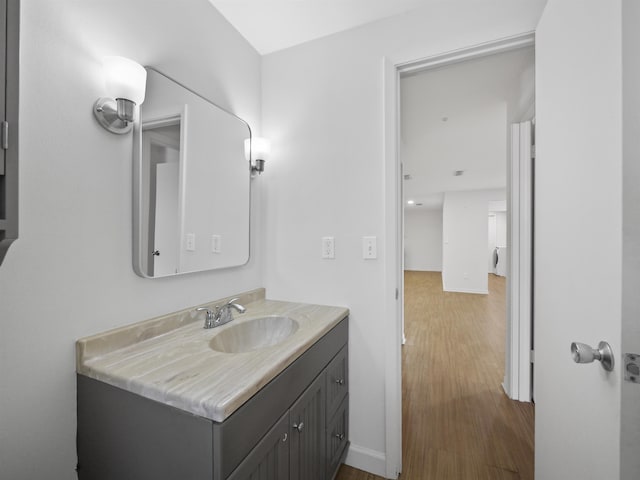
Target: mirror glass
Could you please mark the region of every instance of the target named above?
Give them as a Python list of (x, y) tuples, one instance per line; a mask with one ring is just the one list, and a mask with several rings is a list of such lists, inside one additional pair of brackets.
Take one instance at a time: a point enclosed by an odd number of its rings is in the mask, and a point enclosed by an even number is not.
[(187, 87), (154, 69), (147, 67), (147, 85), (145, 102), (140, 106), (140, 118), (134, 129), (134, 246), (133, 263), (136, 273), (144, 277), (157, 277), (243, 265), (249, 261), (250, 191), (251, 169), (244, 153), (244, 140), (251, 137), (248, 124)]

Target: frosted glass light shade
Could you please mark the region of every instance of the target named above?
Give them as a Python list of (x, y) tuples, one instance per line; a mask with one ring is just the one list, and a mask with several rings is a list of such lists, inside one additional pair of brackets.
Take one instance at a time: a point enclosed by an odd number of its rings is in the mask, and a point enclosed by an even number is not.
[(270, 156), (271, 146), (270, 142), (268, 139), (260, 137), (253, 137), (250, 139), (245, 139), (245, 156), (248, 161), (253, 160), (268, 160), (269, 154)]
[(146, 82), (147, 74), (145, 68), (133, 61), (124, 57), (114, 56), (108, 56), (103, 59), (107, 96), (114, 99), (126, 99), (131, 101), (138, 105), (142, 104), (145, 98)]

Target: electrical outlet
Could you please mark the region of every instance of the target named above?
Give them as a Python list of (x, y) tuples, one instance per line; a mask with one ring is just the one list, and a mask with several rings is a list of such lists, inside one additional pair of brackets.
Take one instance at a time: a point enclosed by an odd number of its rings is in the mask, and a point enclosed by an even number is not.
[(219, 235), (212, 235), (211, 238), (211, 249), (212, 253), (221, 253), (221, 236)]
[(196, 249), (195, 243), (196, 239), (195, 234), (193, 233), (187, 233), (185, 237), (185, 249), (188, 251), (195, 251)]
[(364, 236), (363, 239), (363, 259), (377, 259), (377, 236)]
[(335, 246), (334, 237), (322, 237), (322, 259), (335, 259)]

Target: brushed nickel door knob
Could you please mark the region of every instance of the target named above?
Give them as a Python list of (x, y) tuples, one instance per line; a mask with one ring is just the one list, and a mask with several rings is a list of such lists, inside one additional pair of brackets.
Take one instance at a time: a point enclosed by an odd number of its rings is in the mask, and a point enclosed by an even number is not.
[(601, 341), (596, 349), (586, 344), (578, 342), (573, 342), (571, 345), (571, 351), (573, 359), (576, 363), (591, 363), (595, 360), (600, 361), (603, 368), (607, 371), (612, 371), (614, 367), (614, 359), (612, 350), (610, 346), (607, 342)]

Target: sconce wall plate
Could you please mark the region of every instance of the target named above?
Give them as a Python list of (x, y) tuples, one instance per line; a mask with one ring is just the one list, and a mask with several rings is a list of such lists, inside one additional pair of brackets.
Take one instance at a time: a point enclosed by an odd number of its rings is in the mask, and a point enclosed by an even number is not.
[(117, 110), (117, 102), (113, 99), (105, 97), (101, 97), (94, 103), (93, 112), (98, 122), (106, 129), (115, 134), (125, 134), (130, 132), (133, 127), (133, 123), (122, 120), (118, 117)]

